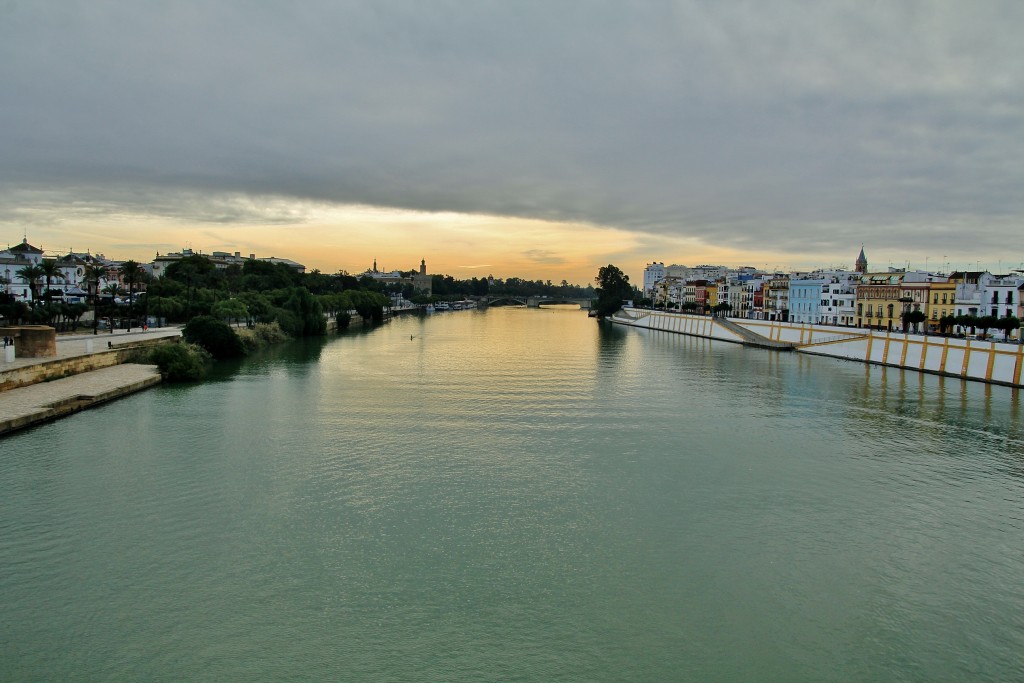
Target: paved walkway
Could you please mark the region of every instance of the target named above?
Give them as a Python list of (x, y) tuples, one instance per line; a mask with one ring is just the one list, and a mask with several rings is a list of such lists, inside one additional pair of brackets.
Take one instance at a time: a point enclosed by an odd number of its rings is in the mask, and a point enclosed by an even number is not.
[[(123, 364), (0, 392), (0, 435), (70, 414), (157, 384), (162, 380), (155, 365)], [(123, 330), (58, 336), (56, 341), (57, 353), (55, 357), (35, 358), (17, 358), (8, 364), (0, 354), (0, 372), (80, 356), (108, 351), (110, 343), (116, 347), (158, 338), (177, 337), (181, 335), (180, 327), (165, 327), (127, 332)]]
[(180, 327), (151, 328), (144, 332), (139, 327), (129, 333), (123, 330), (103, 331), (96, 335), (90, 333), (67, 335), (58, 335), (56, 339), (57, 352), (56, 356), (40, 358), (17, 358), (11, 363), (4, 362), (2, 353), (0, 353), (0, 371), (19, 368), (35, 364), (52, 361), (56, 358), (65, 358), (84, 355), (88, 354), (87, 341), (92, 340), (92, 353), (100, 352), (109, 350), (108, 343), (116, 346), (162, 337), (176, 337), (181, 335)]
[(52, 381), (0, 392), (0, 435), (75, 412), (151, 386), (162, 381), (155, 365), (123, 364)]

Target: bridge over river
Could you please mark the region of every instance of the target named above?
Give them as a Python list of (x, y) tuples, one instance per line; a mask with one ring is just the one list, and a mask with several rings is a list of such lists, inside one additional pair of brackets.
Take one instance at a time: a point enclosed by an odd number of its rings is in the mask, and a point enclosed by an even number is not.
[(589, 310), (592, 306), (592, 300), (588, 298), (576, 298), (553, 296), (531, 296), (527, 297), (517, 296), (492, 296), (487, 298), (487, 304), (491, 305), (499, 303), (512, 303), (520, 305), (524, 305), (530, 308), (539, 308), (543, 306), (554, 305), (577, 305), (582, 309)]

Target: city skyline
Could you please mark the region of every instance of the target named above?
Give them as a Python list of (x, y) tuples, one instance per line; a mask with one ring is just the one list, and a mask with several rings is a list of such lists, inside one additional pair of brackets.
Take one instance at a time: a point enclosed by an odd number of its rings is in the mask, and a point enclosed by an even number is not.
[(592, 3), (305, 3), (296, 7), (223, 2), (155, 6), (115, 1), (99, 3), (10, 3), (0, 8), (0, 87), (12, 94), (0, 108), (6, 153), (0, 158), (0, 235), (13, 244), (25, 235), (49, 251), (88, 250), (142, 261), (186, 247), (288, 257), (325, 272), (364, 270), (375, 258), (387, 268), (407, 270), (426, 258), (430, 271), (465, 278), (486, 275), (590, 283), (601, 264), (616, 263), (636, 284), (650, 261), (800, 270), (851, 265), (863, 243), (872, 267), (1009, 270), (1024, 261), (1018, 242), (1024, 219), (1024, 50), (1018, 40), (1024, 9), (1019, 3), (863, 3), (726, 5), (708, 2)]

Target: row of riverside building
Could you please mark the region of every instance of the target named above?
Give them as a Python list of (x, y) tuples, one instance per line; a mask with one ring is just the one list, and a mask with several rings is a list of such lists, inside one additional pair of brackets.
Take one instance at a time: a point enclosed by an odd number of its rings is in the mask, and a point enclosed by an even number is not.
[[(20, 244), (0, 250), (0, 290), (19, 301), (31, 301), (33, 283), (38, 289), (40, 282), (32, 283), (24, 279), (18, 272), (28, 266), (40, 266), (44, 261), (52, 261), (57, 265), (59, 274), (51, 279), (50, 292), (61, 292), (61, 299), (67, 303), (81, 303), (86, 302), (90, 288), (97, 284), (87, 282), (86, 273), (89, 266), (103, 268), (104, 274), (97, 285), (100, 291), (115, 282), (121, 290), (126, 288), (120, 268), (126, 261), (106, 258), (103, 254), (82, 253), (70, 250), (66, 253), (45, 254), (42, 248), (30, 245), (25, 237)], [(197, 255), (206, 257), (219, 269), (226, 269), (233, 265), (242, 266), (247, 259), (238, 252), (214, 252), (208, 255), (194, 252), (189, 248), (181, 251), (162, 255), (158, 253), (151, 263), (138, 263), (144, 272), (155, 278), (162, 277), (168, 265), (185, 258)], [(305, 266), (289, 259), (274, 257), (257, 258), (254, 254), (249, 254), (248, 259), (274, 263), (281, 263), (305, 273)], [(141, 283), (136, 286), (136, 291), (145, 291), (145, 285)]]
[(835, 325), (886, 330), (901, 330), (904, 313), (914, 311), (924, 312), (928, 332), (939, 332), (941, 318), (963, 315), (1024, 318), (1024, 276), (1018, 271), (1008, 274), (995, 274), (985, 271), (943, 273), (889, 268), (886, 272), (870, 272), (862, 247), (854, 270), (821, 270), (810, 272), (768, 273), (749, 267), (735, 269), (706, 265), (691, 267), (654, 262), (647, 265), (644, 272), (644, 297), (652, 300), (655, 306), (696, 310), (723, 308), (720, 304), (729, 304), (727, 316), (772, 321)]

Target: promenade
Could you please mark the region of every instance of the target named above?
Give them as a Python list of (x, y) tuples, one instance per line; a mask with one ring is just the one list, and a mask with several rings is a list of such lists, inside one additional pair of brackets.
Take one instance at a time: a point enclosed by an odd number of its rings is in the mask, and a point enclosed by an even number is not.
[(110, 350), (108, 344), (119, 345), (165, 337), (181, 337), (180, 327), (171, 326), (159, 328), (151, 328), (144, 332), (140, 327), (128, 332), (123, 330), (103, 331), (96, 335), (89, 333), (66, 335), (58, 335), (56, 339), (57, 355), (44, 358), (16, 358), (13, 362), (5, 363), (0, 355), (0, 372), (50, 362), (56, 359), (88, 355), (88, 341), (93, 340), (91, 354)]
[[(0, 392), (0, 435), (70, 414), (157, 384), (162, 380), (156, 366), (127, 363), (96, 369), (49, 381), (45, 381)], [(8, 372), (110, 352), (114, 348), (161, 338), (179, 337), (181, 333), (178, 327), (161, 328), (129, 332), (117, 330), (112, 333), (64, 335), (57, 337), (57, 356), (44, 358), (18, 358), (11, 362), (0, 362), (0, 376)]]

